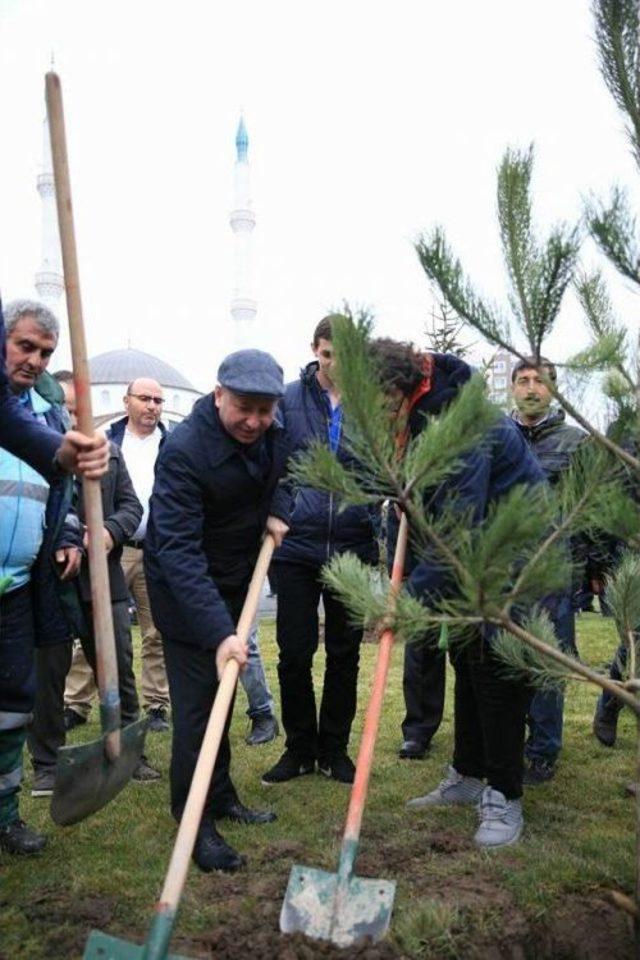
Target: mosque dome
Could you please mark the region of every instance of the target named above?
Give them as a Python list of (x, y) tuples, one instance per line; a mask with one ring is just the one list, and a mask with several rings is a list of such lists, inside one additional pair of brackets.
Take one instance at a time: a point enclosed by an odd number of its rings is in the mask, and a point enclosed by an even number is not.
[(164, 361), (146, 352), (131, 348), (105, 352), (90, 359), (89, 364), (92, 384), (128, 383), (137, 378), (143, 377), (153, 379), (166, 388), (176, 388), (199, 393), (193, 385), (176, 369)]

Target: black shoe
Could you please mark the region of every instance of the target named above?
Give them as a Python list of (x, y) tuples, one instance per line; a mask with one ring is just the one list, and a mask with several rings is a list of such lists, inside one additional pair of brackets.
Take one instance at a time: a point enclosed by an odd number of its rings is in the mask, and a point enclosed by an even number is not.
[(86, 724), (87, 719), (71, 708), (69, 707), (64, 709), (64, 726), (66, 731), (69, 731), (78, 726)]
[(419, 760), (424, 758), (428, 748), (428, 744), (414, 740), (404, 740), (399, 751), (398, 756), (402, 759)]
[(243, 805), (238, 799), (224, 806), (215, 817), (216, 820), (223, 819), (228, 819), (234, 822), (245, 824), (266, 824), (274, 821), (278, 818), (273, 811), (267, 810), (252, 810)]
[(229, 846), (211, 823), (205, 823), (201, 825), (196, 840), (192, 857), (197, 866), (204, 872), (210, 872), (216, 870), (231, 872), (236, 871), (246, 864), (246, 858), (236, 852), (233, 848)]
[(535, 786), (553, 779), (555, 775), (555, 762), (541, 758), (532, 758), (525, 770), (523, 776), (523, 784), (530, 786)]
[(279, 725), (274, 715), (262, 715), (253, 719), (251, 732), (245, 737), (245, 742), (250, 745), (259, 745), (268, 743), (275, 739), (279, 733)]
[(608, 747), (614, 747), (617, 735), (617, 726), (619, 710), (615, 707), (602, 708), (600, 701), (597, 706), (593, 721), (593, 733), (601, 744)]
[(161, 779), (162, 777), (161, 773), (149, 764), (147, 758), (143, 755), (142, 755), (132, 775), (132, 779), (137, 782), (144, 783), (155, 782)]
[(262, 776), (261, 781), (263, 785), (270, 785), (282, 783), (303, 775), (312, 774), (315, 769), (315, 762), (312, 760), (306, 760), (294, 757), (287, 749), (276, 764)]
[(21, 820), (17, 819), (7, 826), (0, 828), (0, 848), (10, 854), (16, 854), (29, 855), (38, 853), (46, 846), (47, 838), (43, 835), (39, 834), (32, 830)]
[(147, 711), (148, 725), (147, 729), (151, 732), (165, 732), (169, 730), (170, 726), (167, 720), (166, 712), (165, 708), (151, 708)]
[(355, 775), (355, 766), (345, 752), (344, 754), (337, 754), (329, 758), (318, 761), (318, 772), (327, 777), (342, 783), (349, 784), (353, 783)]

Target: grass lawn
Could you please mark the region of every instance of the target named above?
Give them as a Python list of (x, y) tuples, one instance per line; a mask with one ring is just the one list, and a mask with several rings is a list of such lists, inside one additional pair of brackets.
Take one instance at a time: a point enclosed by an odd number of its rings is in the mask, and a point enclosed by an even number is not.
[[(590, 731), (597, 692), (585, 684), (572, 685), (567, 696), (564, 751), (555, 780), (525, 793), (525, 828), (521, 844), (491, 853), (480, 853), (473, 848), (474, 810), (405, 811), (404, 801), (435, 786), (450, 755), (452, 735), (450, 682), (445, 720), (427, 760), (416, 763), (397, 759), (402, 713), (402, 650), (395, 650), (357, 863), (357, 874), (398, 881), (391, 930), (385, 942), (341, 952), (330, 946), (278, 935), (278, 916), (291, 866), (296, 862), (335, 871), (349, 789), (316, 776), (270, 789), (260, 786), (260, 776), (283, 750), (283, 737), (264, 747), (250, 748), (242, 742), (248, 728), (245, 693), (239, 689), (232, 731), (234, 780), (245, 804), (270, 806), (279, 814), (276, 823), (261, 827), (222, 826), (225, 837), (249, 858), (249, 869), (231, 876), (190, 871), (172, 943), (172, 951), (194, 957), (300, 960), (329, 956), (397, 957), (560, 958), (631, 957), (629, 921), (606, 900), (607, 889), (632, 892), (634, 805), (624, 794), (624, 784), (632, 778), (635, 734), (632, 716), (624, 711), (615, 749), (601, 748)], [(144, 939), (169, 858), (175, 831), (168, 809), (169, 735), (147, 735), (147, 754), (164, 775), (160, 784), (131, 784), (103, 811), (75, 827), (58, 828), (49, 820), (47, 800), (30, 799), (30, 763), (20, 806), (25, 821), (49, 834), (49, 845), (41, 857), (19, 859), (0, 854), (0, 960), (77, 959), (92, 926), (140, 943)], [(584, 659), (598, 665), (611, 656), (615, 643), (612, 623), (590, 613), (579, 619), (579, 648)], [(377, 647), (363, 645), (359, 709), (352, 738), (354, 760)], [(272, 689), (276, 692), (274, 624), (263, 621), (260, 637)], [(71, 743), (97, 735), (94, 723), (73, 732)], [(316, 677), (322, 677), (322, 650), (317, 657)]]

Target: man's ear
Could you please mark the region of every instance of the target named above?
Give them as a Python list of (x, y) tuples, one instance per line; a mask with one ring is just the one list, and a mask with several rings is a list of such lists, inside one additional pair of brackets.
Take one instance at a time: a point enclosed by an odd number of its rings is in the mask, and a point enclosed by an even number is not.
[(222, 388), (220, 385), (216, 385), (214, 389), (214, 400), (215, 406), (219, 408), (222, 395)]

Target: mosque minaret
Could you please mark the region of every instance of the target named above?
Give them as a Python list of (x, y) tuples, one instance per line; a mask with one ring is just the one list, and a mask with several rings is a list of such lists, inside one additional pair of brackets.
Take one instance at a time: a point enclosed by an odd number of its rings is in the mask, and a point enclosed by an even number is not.
[(238, 125), (236, 136), (236, 160), (234, 170), (234, 206), (230, 214), (230, 224), (234, 234), (234, 284), (231, 305), (231, 314), (233, 322), (233, 337), (234, 349), (240, 349), (250, 345), (254, 337), (254, 325), (257, 312), (257, 304), (252, 295), (251, 260), (251, 242), (255, 221), (250, 192), (250, 175), (248, 159), (248, 150), (249, 140), (243, 116)]
[(37, 189), (42, 201), (41, 218), (41, 260), (39, 269), (35, 276), (35, 286), (40, 299), (55, 312), (58, 308), (59, 302), (64, 289), (55, 197), (51, 150), (48, 121), (46, 116), (43, 122), (43, 150), (41, 171), (37, 179)]

